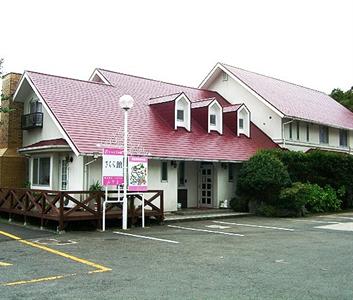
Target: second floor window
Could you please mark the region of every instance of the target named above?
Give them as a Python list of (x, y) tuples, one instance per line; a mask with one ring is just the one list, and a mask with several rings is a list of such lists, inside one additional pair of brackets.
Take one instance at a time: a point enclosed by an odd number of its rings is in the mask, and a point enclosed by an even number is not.
[(177, 121), (184, 121), (184, 110), (182, 110), (178, 109), (177, 112)]
[(329, 128), (326, 126), (320, 126), (319, 129), (319, 140), (321, 144), (328, 144), (329, 142)]
[(240, 118), (239, 121), (239, 129), (244, 129), (244, 119)]
[(30, 102), (30, 111), (31, 115), (33, 113), (42, 112), (42, 104), (38, 101), (32, 101), (34, 102)]
[(342, 147), (347, 147), (348, 145), (348, 134), (347, 130), (344, 130), (340, 129), (339, 132), (339, 145)]
[(215, 114), (211, 114), (210, 117), (210, 124), (215, 126), (216, 124), (216, 115)]

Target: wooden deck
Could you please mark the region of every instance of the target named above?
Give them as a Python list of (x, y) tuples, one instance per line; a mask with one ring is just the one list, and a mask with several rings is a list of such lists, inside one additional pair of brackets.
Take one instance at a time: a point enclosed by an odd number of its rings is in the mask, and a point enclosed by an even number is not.
[[(14, 214), (24, 216), (25, 223), (28, 217), (38, 218), (43, 226), (46, 219), (58, 222), (58, 230), (64, 230), (65, 226), (68, 222), (92, 220), (96, 222), (96, 226), (100, 227), (102, 219), (102, 206), (104, 199), (104, 192), (76, 191), (51, 191), (45, 190), (23, 189), (0, 188), (0, 212), (8, 213), (10, 220)], [(161, 222), (164, 220), (164, 202), (162, 190), (149, 190), (144, 193), (144, 198), (145, 216), (154, 218)], [(141, 215), (142, 199), (139, 195), (128, 195), (128, 216), (132, 224), (136, 223)], [(106, 219), (122, 219), (122, 203), (107, 203)], [(117, 191), (108, 191), (109, 198), (117, 199)]]

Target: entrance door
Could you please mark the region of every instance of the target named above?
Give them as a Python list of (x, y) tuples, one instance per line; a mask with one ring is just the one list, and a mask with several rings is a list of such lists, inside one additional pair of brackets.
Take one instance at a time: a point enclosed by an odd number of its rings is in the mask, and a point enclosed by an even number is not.
[(212, 163), (208, 164), (204, 163), (201, 163), (200, 168), (200, 174), (199, 178), (200, 182), (199, 187), (199, 207), (213, 207), (213, 165)]

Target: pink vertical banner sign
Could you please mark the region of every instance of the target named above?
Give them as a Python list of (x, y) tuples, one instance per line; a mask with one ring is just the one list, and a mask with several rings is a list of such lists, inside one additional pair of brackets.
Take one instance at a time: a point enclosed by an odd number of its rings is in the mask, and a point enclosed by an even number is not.
[(123, 149), (115, 148), (103, 148), (102, 171), (102, 182), (104, 186), (115, 185), (119, 185), (124, 183), (123, 170)]
[(148, 159), (145, 157), (129, 157), (128, 162), (129, 162), (128, 167), (128, 173), (129, 183), (128, 190), (131, 191), (147, 191), (148, 187)]

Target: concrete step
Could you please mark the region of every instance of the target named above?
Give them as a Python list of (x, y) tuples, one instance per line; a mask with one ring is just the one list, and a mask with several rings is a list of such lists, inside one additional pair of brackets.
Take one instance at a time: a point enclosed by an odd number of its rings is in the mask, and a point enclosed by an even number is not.
[(209, 213), (211, 212), (204, 213), (200, 212), (197, 214), (179, 215), (170, 213), (165, 215), (164, 223), (175, 222), (187, 221), (202, 220), (208, 220), (222, 218), (240, 217), (252, 215), (253, 214), (241, 212), (236, 212), (232, 211), (234, 212), (216, 212)]

